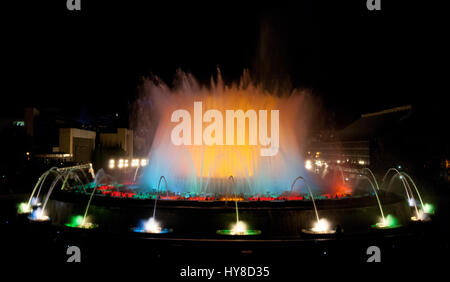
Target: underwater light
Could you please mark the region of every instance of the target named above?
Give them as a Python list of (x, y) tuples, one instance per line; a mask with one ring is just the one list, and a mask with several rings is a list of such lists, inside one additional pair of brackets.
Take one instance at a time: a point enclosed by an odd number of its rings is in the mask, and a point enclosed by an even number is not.
[(39, 222), (49, 221), (50, 219), (41, 208), (39, 208), (32, 212), (30, 216), (28, 216), (28, 219), (34, 221), (41, 221)]
[(152, 217), (146, 222), (144, 227), (145, 231), (152, 233), (160, 233), (162, 229), (159, 223)]
[(328, 221), (327, 220), (322, 218), (315, 222), (313, 228), (306, 230), (307, 229), (302, 229), (302, 232), (309, 234), (333, 234), (337, 231), (336, 230), (330, 229), (330, 225)]
[(241, 221), (239, 221), (232, 227), (231, 232), (232, 235), (244, 235), (246, 233), (247, 229), (247, 227), (245, 223)]
[(421, 210), (419, 210), (416, 215), (417, 216), (412, 216), (411, 219), (413, 221), (429, 221), (430, 219), (429, 214), (425, 213)]
[(428, 203), (425, 203), (423, 207), (423, 210), (425, 214), (434, 214), (434, 211), (435, 209), (433, 205)]
[(321, 220), (317, 221), (312, 229), (315, 233), (316, 232), (320, 233), (325, 232), (329, 230), (329, 222), (324, 219), (319, 219)]
[(162, 228), (158, 221), (156, 221), (152, 216), (151, 218), (143, 223), (141, 227), (138, 227), (132, 228), (132, 231), (139, 233), (143, 233), (160, 234), (168, 233), (173, 231), (172, 229)]
[(217, 230), (216, 233), (220, 235), (239, 235), (243, 236), (248, 235), (260, 235), (261, 233), (261, 231), (260, 230), (256, 230), (248, 229), (246, 223), (242, 221), (239, 221), (237, 222), (231, 226), (231, 229), (221, 230)]
[(381, 229), (388, 229), (401, 227), (396, 218), (389, 214), (384, 218), (380, 218), (380, 221), (372, 226), (372, 228)]
[(86, 218), (84, 220), (82, 215), (75, 215), (70, 218), (70, 222), (65, 224), (66, 226), (74, 228), (80, 228), (89, 229), (96, 228), (98, 225), (91, 222)]
[(28, 205), (28, 203), (23, 202), (17, 205), (17, 212), (20, 214), (27, 214), (32, 212), (32, 209), (30, 205)]

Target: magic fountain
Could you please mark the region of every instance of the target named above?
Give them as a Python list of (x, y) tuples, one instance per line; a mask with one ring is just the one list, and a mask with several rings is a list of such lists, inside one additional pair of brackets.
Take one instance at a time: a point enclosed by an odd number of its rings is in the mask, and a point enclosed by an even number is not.
[[(238, 84), (224, 85), (219, 72), (216, 82), (212, 78), (210, 87), (200, 85), (191, 75), (179, 71), (174, 87), (169, 87), (156, 78), (145, 82), (142, 94), (135, 104), (135, 124), (138, 146), (150, 148), (145, 165), (128, 170), (129, 181), (116, 181), (113, 169), (100, 169), (95, 175), (91, 164), (66, 168), (53, 168), (43, 173), (37, 182), (27, 202), (19, 204), (19, 212), (27, 215), (30, 220), (50, 222), (76, 228), (127, 232), (131, 230), (144, 236), (190, 236), (255, 235), (271, 237), (282, 236), (317, 236), (361, 230), (398, 228), (412, 221), (428, 221), (433, 212), (433, 205), (424, 202), (417, 186), (410, 175), (396, 169), (388, 169), (381, 186), (371, 169), (361, 168), (351, 183), (339, 165), (318, 175), (310, 171), (313, 164), (304, 158), (305, 143), (314, 108), (310, 94), (300, 90), (270, 92), (253, 83), (246, 72)], [(405, 193), (392, 193), (391, 188), (400, 180)], [(358, 187), (366, 189), (363, 195), (354, 195), (353, 190)], [(160, 192), (163, 184), (166, 193)]]

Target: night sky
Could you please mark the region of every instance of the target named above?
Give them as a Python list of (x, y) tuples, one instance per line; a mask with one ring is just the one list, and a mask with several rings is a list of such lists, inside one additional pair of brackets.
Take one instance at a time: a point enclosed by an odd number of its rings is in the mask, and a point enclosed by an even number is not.
[(315, 93), (337, 125), (343, 125), (363, 113), (409, 104), (425, 107), (431, 112), (446, 107), (441, 98), (443, 94), (437, 87), (444, 75), (438, 68), (444, 61), (439, 52), (445, 48), (439, 43), (444, 37), (442, 19), (425, 1), (392, 1), (382, 1), (382, 11), (367, 11), (365, 1), (311, 1), (305, 0), (279, 6), (222, 2), (212, 4), (172, 3), (163, 5), (155, 4), (132, 4), (128, 1), (82, 1), (82, 12), (66, 11), (65, 1), (23, 1), (2, 7), (2, 95), (1, 112), (5, 113), (28, 106), (56, 107), (69, 114), (93, 117), (107, 113), (119, 113), (125, 120), (136, 96), (141, 78), (154, 73), (170, 84), (177, 68), (191, 72), (202, 82), (208, 82), (219, 65), (226, 82), (237, 80), (246, 67), (256, 76), (264, 74), (261, 79), (283, 79), (289, 77), (294, 87), (306, 87)]

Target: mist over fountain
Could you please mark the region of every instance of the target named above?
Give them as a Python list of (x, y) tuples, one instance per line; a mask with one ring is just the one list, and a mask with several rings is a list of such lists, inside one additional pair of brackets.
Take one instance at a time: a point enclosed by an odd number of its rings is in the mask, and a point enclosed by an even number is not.
[[(145, 80), (140, 98), (136, 102), (134, 114), (135, 125), (138, 135), (137, 140), (144, 144), (149, 144), (148, 165), (143, 172), (139, 182), (144, 189), (155, 188), (162, 174), (170, 181), (170, 191), (177, 192), (208, 193), (219, 194), (225, 193), (229, 176), (233, 176), (236, 182), (237, 193), (251, 196), (271, 192), (278, 193), (289, 190), (291, 182), (299, 175), (306, 175), (304, 166), (303, 153), (305, 141), (313, 114), (314, 107), (310, 93), (303, 90), (280, 89), (270, 92), (253, 83), (247, 71), (244, 72), (239, 82), (225, 85), (219, 70), (216, 79), (212, 78), (209, 86), (202, 85), (189, 73), (177, 71), (174, 87), (170, 87), (156, 77)], [(171, 141), (171, 132), (177, 124), (171, 120), (173, 112), (182, 109), (194, 114), (194, 102), (202, 102), (202, 112), (200, 117), (193, 116), (190, 131), (193, 137), (195, 130), (194, 119), (201, 122), (204, 131), (213, 123), (219, 121), (211, 119), (207, 122), (203, 114), (212, 109), (223, 112), (230, 110), (255, 111), (258, 115), (259, 123), (264, 122), (259, 111), (267, 110), (266, 125), (269, 139), (272, 131), (271, 110), (279, 110), (279, 150), (273, 156), (261, 156), (261, 150), (268, 148), (260, 143), (251, 146), (251, 121), (246, 117), (245, 124), (245, 145), (238, 145), (239, 126), (237, 120), (233, 120), (235, 129), (233, 145), (229, 145), (223, 124), (223, 134), (216, 132), (211, 134), (218, 142), (212, 145), (206, 145), (204, 141), (199, 145), (174, 145)], [(261, 124), (259, 124), (258, 133), (261, 134)]]
[[(281, 88), (268, 89), (252, 81), (246, 70), (238, 82), (225, 85), (219, 71), (208, 85), (202, 85), (190, 74), (179, 70), (171, 87), (155, 76), (143, 81), (140, 95), (134, 105), (133, 124), (136, 134), (135, 146), (139, 149), (147, 149), (148, 159), (119, 159), (115, 170), (116, 161), (110, 158), (108, 168), (100, 168), (95, 174), (91, 164), (62, 168), (53, 167), (41, 174), (27, 202), (18, 204), (18, 213), (26, 215), (30, 221), (59, 223), (69, 228), (86, 229), (98, 228), (115, 232), (130, 231), (146, 236), (158, 236), (165, 234), (196, 236), (208, 234), (220, 236), (236, 235), (279, 236), (340, 236), (344, 227), (351, 232), (370, 229), (385, 230), (400, 228), (409, 222), (430, 220), (434, 206), (423, 201), (417, 186), (408, 173), (392, 168), (388, 169), (381, 182), (368, 167), (360, 166), (344, 171), (341, 163), (320, 159), (316, 153), (315, 159), (305, 152), (312, 123), (316, 121), (319, 107), (313, 95), (305, 90)], [(400, 194), (389, 191), (400, 186)]]

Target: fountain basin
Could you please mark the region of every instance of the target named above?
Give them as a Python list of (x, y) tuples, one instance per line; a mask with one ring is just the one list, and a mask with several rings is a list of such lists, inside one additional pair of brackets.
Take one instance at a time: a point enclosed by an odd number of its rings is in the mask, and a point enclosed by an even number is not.
[[(194, 237), (203, 236), (217, 236), (217, 230), (222, 230), (224, 235), (230, 228), (230, 222), (235, 222), (235, 203), (228, 201), (200, 201), (166, 200), (160, 199), (157, 204), (157, 219), (166, 226), (170, 226), (174, 231), (171, 236), (190, 236)], [(303, 235), (302, 229), (310, 230), (316, 220), (314, 210), (310, 200), (297, 200), (293, 201), (239, 201), (239, 217), (248, 224), (251, 230), (257, 229), (266, 237), (298, 237)], [(102, 231), (111, 232), (129, 232), (130, 228), (136, 227), (143, 218), (149, 218), (153, 215), (154, 199), (143, 200), (128, 198), (118, 198), (95, 195), (92, 200), (89, 215)], [(338, 223), (346, 233), (366, 231), (370, 230), (372, 225), (379, 221), (380, 214), (376, 199), (372, 196), (353, 196), (348, 198), (336, 199), (318, 199), (316, 202), (321, 218), (325, 218), (330, 222), (332, 231)], [(57, 191), (49, 202), (46, 211), (52, 219), (53, 224), (64, 225), (73, 214), (79, 214), (83, 212), (89, 195), (63, 191)], [(410, 220), (410, 210), (407, 203), (403, 198), (391, 193), (382, 192), (380, 196), (386, 214), (395, 215), (400, 225), (406, 225)]]

